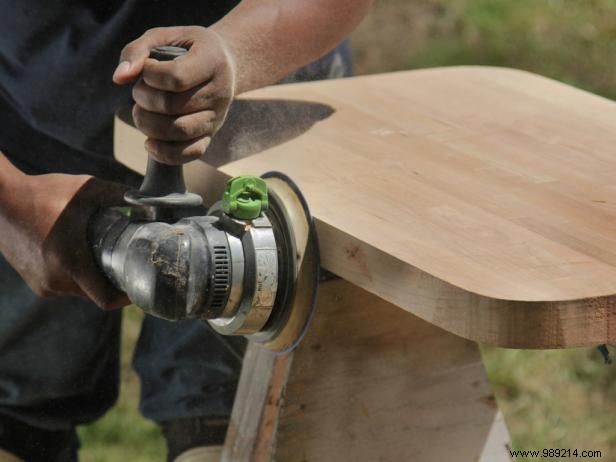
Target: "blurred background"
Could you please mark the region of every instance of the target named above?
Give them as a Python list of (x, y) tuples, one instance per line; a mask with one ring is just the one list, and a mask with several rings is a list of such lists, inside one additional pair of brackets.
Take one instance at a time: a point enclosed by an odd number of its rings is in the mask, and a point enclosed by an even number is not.
[[(559, 80), (616, 100), (616, 0), (380, 0), (372, 14), (353, 36), (356, 74), (366, 74), (428, 67), (468, 64), (502, 66), (524, 69)], [(601, 461), (616, 461), (616, 366), (605, 366), (598, 352), (592, 348), (561, 351), (520, 351), (483, 347), (483, 353), (488, 372), (511, 433), (513, 449), (572, 448), (603, 451)], [(120, 402), (103, 420), (80, 430), (84, 448), (81, 452), (83, 462), (131, 461), (136, 462), (163, 462), (165, 457), (164, 443), (156, 426), (140, 417), (137, 410), (139, 393), (138, 379), (130, 367), (132, 350), (139, 331), (141, 316), (136, 309), (126, 309), (123, 340), (123, 374)]]

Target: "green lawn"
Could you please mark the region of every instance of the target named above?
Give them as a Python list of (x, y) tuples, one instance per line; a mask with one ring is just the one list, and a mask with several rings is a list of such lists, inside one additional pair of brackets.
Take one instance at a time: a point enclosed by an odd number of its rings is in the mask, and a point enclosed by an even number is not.
[[(616, 0), (381, 0), (374, 13), (360, 28), (354, 37), (357, 73), (370, 73), (404, 69), (462, 64), (483, 64), (521, 68), (558, 79), (612, 98), (616, 98)], [(566, 448), (603, 451), (602, 461), (616, 461), (616, 367), (604, 367), (597, 352), (592, 349), (537, 352), (483, 348), (489, 374), (512, 434), (514, 449)], [(137, 415), (138, 381), (129, 366), (133, 344), (138, 333), (140, 318), (135, 310), (128, 310), (125, 317), (122, 395), (119, 403), (102, 421), (81, 430), (84, 447), (82, 457), (85, 462), (101, 462), (122, 460), (155, 462), (164, 460), (164, 445), (156, 428)]]
[(477, 64), (503, 66), (525, 69), (582, 87), (612, 98), (616, 97), (616, 0), (381, 0), (374, 13), (360, 28), (355, 38), (358, 73), (370, 73), (404, 69), (465, 64)]
[[(511, 350), (483, 347), (483, 354), (490, 379), (510, 430), (514, 449), (532, 449), (557, 448), (602, 451), (602, 461), (616, 461), (616, 367), (605, 366), (598, 352), (593, 349), (579, 349), (560, 351), (533, 351)], [(518, 458), (518, 460), (538, 460)]]
[(166, 455), (165, 445), (159, 430), (156, 425), (144, 419), (138, 414), (139, 386), (138, 378), (130, 366), (133, 348), (138, 336), (142, 317), (142, 313), (135, 306), (124, 309), (124, 317), (122, 347), (122, 368), (123, 372), (119, 402), (104, 418), (94, 424), (80, 429), (83, 448), (80, 452), (82, 462), (117, 462), (121, 461), (140, 462), (164, 462)]

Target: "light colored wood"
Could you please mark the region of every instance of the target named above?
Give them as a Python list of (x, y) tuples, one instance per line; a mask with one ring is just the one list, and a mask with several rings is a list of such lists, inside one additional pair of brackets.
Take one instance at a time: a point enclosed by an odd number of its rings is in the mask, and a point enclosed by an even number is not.
[(335, 273), (345, 275), (345, 279), (420, 317), (425, 320), (455, 334), (482, 343), (514, 348), (556, 348), (574, 345), (598, 345), (614, 337), (615, 333), (611, 326), (616, 319), (616, 303), (613, 297), (603, 297), (555, 303), (498, 300), (471, 293), (417, 269), (349, 235), (341, 234), (331, 226), (319, 221), (317, 227), (320, 241), (323, 266)]
[[(614, 323), (616, 284), (616, 161), (616, 103), (535, 75), (509, 69), (462, 67), (406, 72), (349, 79), (272, 87), (248, 94), (240, 105), (260, 108), (226, 123), (225, 132), (204, 159), (228, 175), (279, 170), (291, 175), (306, 195), (322, 235), (324, 267), (423, 318), (469, 339), (504, 346), (547, 348), (616, 342)], [(127, 165), (139, 168), (143, 160), (142, 139), (133, 131), (116, 142), (116, 156)], [(199, 162), (186, 167), (191, 187), (202, 191), (212, 169)]]
[(221, 462), (222, 447), (218, 446), (205, 446), (191, 449), (183, 453), (179, 456), (175, 458), (173, 462)]
[[(281, 375), (272, 364), (256, 366), (254, 346), (246, 362), (241, 380), (243, 384), (254, 383), (255, 371), (259, 377), (251, 387), (240, 386), (233, 413), (234, 417), (249, 414), (261, 422), (259, 432), (250, 426), (234, 426), (227, 438), (227, 448), (242, 446), (242, 457), (228, 457), (223, 461), (246, 462), (394, 462), (415, 460), (425, 462), (452, 460), (464, 462), (508, 462), (508, 432), (498, 410), (484, 370), (476, 344), (448, 333), (415, 317), (343, 280), (322, 283), (314, 323), (305, 340), (294, 354), (285, 391), (272, 384), (279, 383)], [(259, 452), (252, 436), (257, 434), (266, 441), (260, 446), (270, 450)], [(264, 399), (258, 389), (279, 390)], [(271, 446), (272, 434), (276, 429), (275, 421), (278, 428), (275, 444)], [(270, 414), (266, 424), (259, 416)], [(259, 383), (270, 384), (263, 388)]]
[(222, 462), (253, 462), (268, 461), (273, 447), (278, 421), (279, 410), (293, 354), (278, 355), (254, 343), (249, 343), (244, 359), (230, 423), (222, 455)]
[(0, 448), (0, 462), (24, 462), (23, 460), (4, 450)]
[[(509, 433), (505, 423), (504, 418), (501, 412), (498, 412), (490, 431), (478, 462), (514, 462), (509, 451), (511, 447)], [(506, 453), (503, 447), (504, 445), (506, 449)]]

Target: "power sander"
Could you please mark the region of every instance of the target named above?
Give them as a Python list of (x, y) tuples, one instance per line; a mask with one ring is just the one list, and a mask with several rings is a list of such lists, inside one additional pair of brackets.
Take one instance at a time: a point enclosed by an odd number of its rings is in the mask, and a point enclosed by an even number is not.
[[(208, 209), (204, 207), (200, 196), (187, 192), (182, 167), (162, 164), (149, 157), (144, 181), (139, 190), (125, 193), (126, 206), (101, 210), (90, 220), (88, 233), (97, 262), (112, 283), (127, 294), (133, 304), (152, 315), (169, 320), (197, 319), (206, 322), (218, 333), (224, 335), (242, 335), (276, 352), (287, 352), (295, 348), (304, 336), (314, 310), (319, 268), (318, 244), (314, 225), (306, 201), (293, 181), (282, 173), (271, 172), (261, 176), (240, 176), (229, 180), (221, 199)], [(178, 47), (159, 47), (151, 51), (151, 57), (160, 60), (171, 60), (187, 51)]]

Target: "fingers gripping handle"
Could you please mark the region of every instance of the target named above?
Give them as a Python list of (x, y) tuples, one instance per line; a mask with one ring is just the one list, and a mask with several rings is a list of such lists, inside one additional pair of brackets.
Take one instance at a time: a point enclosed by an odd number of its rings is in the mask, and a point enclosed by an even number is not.
[[(139, 190), (130, 191), (126, 193), (125, 200), (134, 205), (153, 208), (156, 219), (167, 217), (172, 220), (173, 216), (172, 210), (201, 206), (202, 200), (200, 196), (187, 192), (184, 180), (183, 169), (182, 165), (168, 165), (160, 163), (150, 156), (148, 160), (145, 177)], [(186, 53), (186, 48), (170, 46), (162, 46), (151, 49), (150, 58), (162, 61), (170, 61)]]

